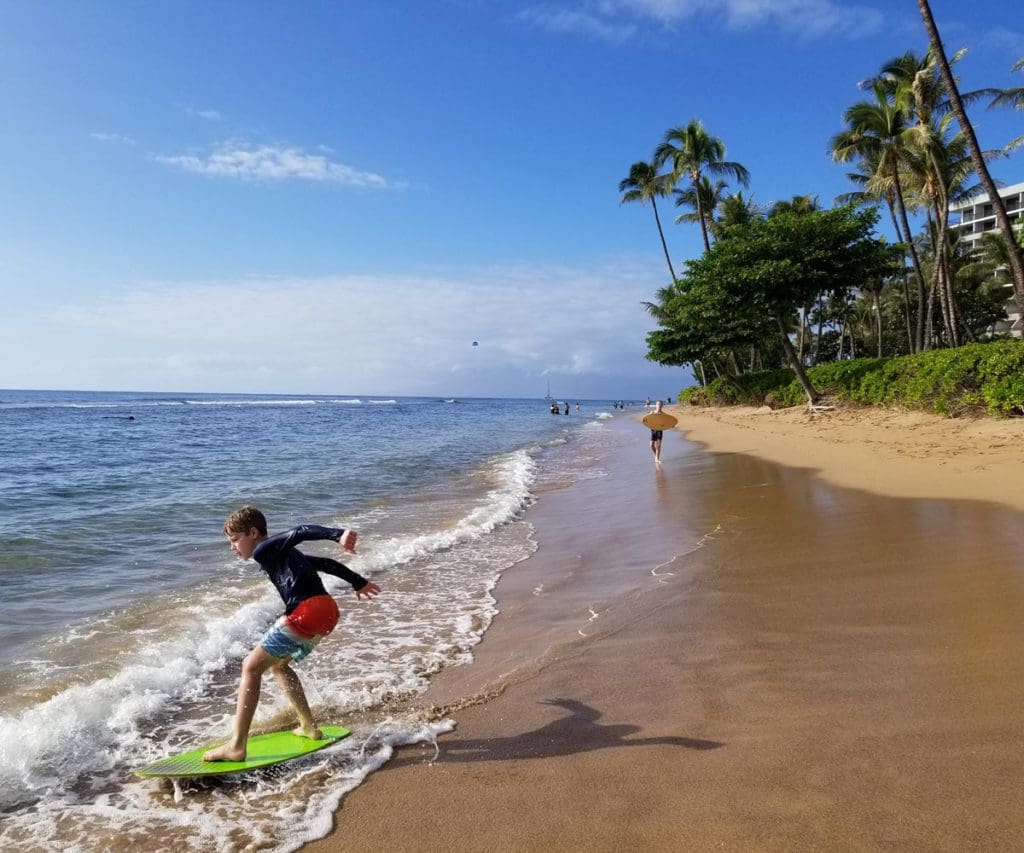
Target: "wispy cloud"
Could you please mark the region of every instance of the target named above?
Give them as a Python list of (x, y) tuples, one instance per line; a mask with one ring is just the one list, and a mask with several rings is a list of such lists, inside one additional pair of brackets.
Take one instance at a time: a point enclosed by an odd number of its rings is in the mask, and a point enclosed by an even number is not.
[(680, 24), (696, 18), (704, 18), (731, 29), (747, 29), (769, 27), (804, 37), (816, 37), (839, 32), (855, 36), (866, 36), (879, 31), (885, 22), (885, 15), (876, 8), (843, 0), (575, 0), (575, 2), (553, 2), (528, 8), (518, 16), (525, 23), (552, 32), (621, 42), (652, 28), (675, 30)]
[[(643, 377), (669, 376), (671, 383), (657, 393), (673, 393), (683, 383), (683, 371), (662, 369), (644, 361), (645, 336), (652, 323), (641, 305), (661, 277), (656, 266), (623, 262), (582, 268), (487, 268), (468, 273), (290, 278), (251, 277), (208, 283), (157, 284), (106, 295), (98, 294), (27, 317), (0, 341), (0, 364), (21, 364), (26, 375), (0, 375), (0, 382), (55, 382), (42, 373), (49, 369), (77, 387), (109, 387), (114, 380), (123, 387), (300, 391), (541, 395), (550, 375), (554, 394), (586, 393), (585, 388), (636, 387), (636, 394), (655, 393), (658, 384)], [(46, 358), (8, 361), (3, 357), (26, 347)], [(254, 345), (253, 341), (274, 341), (273, 346)]]
[(637, 35), (638, 26), (634, 23), (578, 9), (552, 8), (541, 8), (535, 7), (521, 11), (519, 19), (532, 26), (552, 33), (593, 38), (614, 42), (623, 42)]
[(379, 175), (331, 160), (325, 155), (306, 152), (298, 148), (279, 145), (255, 145), (245, 142), (229, 141), (218, 144), (209, 152), (195, 152), (179, 155), (157, 155), (155, 160), (189, 172), (215, 178), (235, 179), (249, 182), (272, 183), (296, 180), (338, 184), (355, 187), (381, 189), (395, 186)]
[(107, 143), (129, 145), (136, 145), (135, 140), (129, 137), (120, 134), (100, 132), (94, 132), (89, 134), (90, 138), (100, 142)]
[(1005, 54), (1015, 60), (1024, 57), (1024, 32), (1010, 29), (1006, 27), (998, 26), (992, 28), (985, 33), (982, 39), (983, 44), (987, 47)]
[(192, 108), (187, 108), (186, 112), (189, 116), (204, 119), (210, 121), (220, 121), (223, 119), (223, 115), (217, 110), (211, 109), (204, 109), (200, 110)]

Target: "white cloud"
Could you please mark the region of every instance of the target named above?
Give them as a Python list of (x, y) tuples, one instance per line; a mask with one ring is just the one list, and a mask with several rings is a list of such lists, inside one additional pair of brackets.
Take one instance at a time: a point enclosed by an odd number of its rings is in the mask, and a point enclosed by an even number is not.
[(583, 36), (618, 42), (628, 40), (636, 34), (637, 28), (635, 24), (623, 22), (617, 22), (613, 19), (579, 10), (548, 8), (531, 8), (522, 11), (518, 17), (528, 24), (553, 33)]
[(239, 141), (229, 141), (218, 144), (208, 153), (199, 152), (173, 156), (157, 155), (157, 161), (180, 168), (185, 171), (217, 178), (231, 178), (251, 182), (267, 183), (300, 180), (368, 188), (385, 188), (392, 186), (382, 176), (333, 161), (323, 154), (312, 154), (297, 148), (278, 145), (256, 145)]
[(682, 370), (661, 368), (644, 361), (645, 335), (653, 325), (640, 303), (651, 296), (663, 277), (656, 267), (613, 265), (590, 269), (490, 269), (463, 276), (343, 276), (310, 279), (252, 278), (225, 282), (152, 285), (58, 307), (34, 317), (14, 318), (0, 346), (0, 387), (137, 388), (155, 390), (190, 390), (542, 396), (550, 375), (553, 393), (615, 396), (652, 393), (663, 386), (636, 387), (641, 378), (667, 376), (668, 394), (685, 384)]
[(520, 14), (521, 20), (548, 31), (621, 41), (654, 26), (672, 29), (689, 20), (705, 15), (731, 29), (743, 29), (768, 26), (806, 37), (820, 36), (837, 32), (855, 36), (865, 36), (879, 31), (885, 22), (885, 15), (875, 8), (842, 0), (580, 0), (532, 7)]
[(1008, 70), (1013, 61), (1024, 55), (1024, 33), (1001, 26), (997, 26), (988, 30), (982, 37), (982, 43), (993, 50), (997, 50), (1011, 57), (1011, 62), (1007, 63)]
[(99, 132), (94, 132), (89, 134), (90, 138), (100, 142), (130, 145), (136, 145), (135, 140), (129, 137), (120, 134)]
[(186, 112), (190, 116), (200, 118), (211, 121), (220, 121), (223, 117), (219, 111), (212, 109), (199, 110), (192, 108), (187, 108)]

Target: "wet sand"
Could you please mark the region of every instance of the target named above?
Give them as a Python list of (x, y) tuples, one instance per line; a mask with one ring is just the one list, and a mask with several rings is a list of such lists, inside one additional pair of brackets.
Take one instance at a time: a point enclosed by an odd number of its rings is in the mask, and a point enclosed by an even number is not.
[(663, 469), (654, 470), (641, 427), (618, 421), (610, 429), (633, 430), (602, 478), (544, 492), (527, 516), (536, 529), (537, 554), (506, 572), (496, 591), (501, 612), (468, 666), (443, 672), (418, 706), (459, 724), (433, 748), (408, 747), (344, 800), (331, 835), (303, 849), (316, 851), (395, 850), (963, 849), (1024, 847), (1024, 797), (1019, 782), (1024, 756), (1024, 514), (1008, 506), (976, 501), (895, 497), (835, 485), (810, 468), (785, 467), (747, 453), (711, 452), (675, 433), (666, 435)]

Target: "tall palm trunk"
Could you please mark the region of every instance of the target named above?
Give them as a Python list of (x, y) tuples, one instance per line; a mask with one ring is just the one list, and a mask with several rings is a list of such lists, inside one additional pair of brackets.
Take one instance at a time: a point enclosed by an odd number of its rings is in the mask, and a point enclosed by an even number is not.
[(927, 216), (929, 231), (933, 239), (933, 269), (930, 290), (938, 290), (947, 346), (956, 346), (956, 339), (953, 316), (949, 301), (949, 291), (947, 285), (944, 247), (947, 239), (947, 217), (942, 215), (938, 202), (934, 202), (933, 208), (938, 221), (933, 225), (930, 211)]
[(812, 364), (817, 365), (820, 357), (821, 344), (825, 320), (825, 315), (824, 296), (819, 293), (818, 304), (819, 316), (818, 320), (817, 333), (812, 351)]
[(700, 176), (696, 173), (691, 173), (697, 204), (697, 211), (704, 245), (706, 253), (710, 251), (710, 246), (706, 216), (704, 209), (703, 201), (700, 189)]
[(949, 315), (951, 338), (951, 345), (956, 347), (961, 345), (960, 326), (961, 312), (958, 305), (954, 287), (954, 280), (950, 255), (950, 248), (946, 239), (941, 246), (941, 261), (943, 272), (943, 285), (945, 289)]
[(655, 200), (652, 195), (651, 200), (659, 235), (673, 284), (677, 279), (673, 269), (663, 232)]
[(882, 342), (883, 328), (882, 317), (881, 294), (881, 288), (873, 290), (873, 302), (875, 311), (877, 344), (877, 357), (881, 358), (883, 354), (882, 349)]
[(973, 126), (969, 121), (947, 59), (928, 0), (918, 0), (919, 9), (935, 56), (938, 62), (942, 79), (950, 100), (950, 105), (969, 144), (973, 164), (993, 206), (997, 220), (1007, 245), (1014, 292), (1018, 305), (1024, 310), (1024, 262), (1003, 202), (987, 168)]
[(901, 184), (897, 170), (894, 165), (892, 174), (893, 178), (897, 209), (902, 223), (913, 265), (916, 274), (918, 287), (918, 312), (914, 351), (919, 352), (923, 348), (924, 332), (925, 287), (921, 264), (913, 240), (908, 218), (906, 212)]
[[(905, 272), (901, 272), (900, 276), (902, 287), (905, 320), (908, 339), (908, 347), (910, 352), (914, 353), (914, 339), (907, 282)], [(902, 242), (903, 240), (899, 223), (897, 219), (893, 201), (886, 195), (886, 201), (893, 223), (897, 238)]]
[(931, 351), (933, 342), (934, 314), (935, 281), (933, 279), (929, 286), (926, 305), (927, 319), (924, 331), (923, 351)]

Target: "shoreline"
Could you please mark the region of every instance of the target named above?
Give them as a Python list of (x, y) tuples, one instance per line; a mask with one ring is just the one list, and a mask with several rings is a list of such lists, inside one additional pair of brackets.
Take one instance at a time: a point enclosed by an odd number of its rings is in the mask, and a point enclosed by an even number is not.
[[(642, 428), (622, 420), (613, 428), (632, 431), (608, 462), (607, 477), (544, 493), (527, 514), (538, 544), (536, 554), (505, 572), (495, 592), (500, 611), (468, 666), (443, 671), (418, 703), (456, 720), (456, 728), (432, 746), (408, 746), (343, 800), (330, 835), (303, 847), (303, 851), (515, 849), (519, 850), (838, 849), (1006, 847), (1024, 846), (1024, 798), (1015, 782), (1024, 753), (1018, 734), (1024, 724), (1024, 589), (1017, 567), (1024, 564), (1016, 503), (890, 496), (900, 488), (954, 494), (961, 483), (969, 499), (993, 472), (987, 452), (968, 459), (962, 434), (940, 480), (902, 481), (936, 455), (922, 457), (823, 437), (813, 423), (802, 442), (757, 414), (735, 425), (673, 409), (681, 424), (665, 441), (662, 470), (653, 469)], [(800, 467), (780, 466), (762, 456), (797, 452)], [(872, 460), (869, 473), (843, 472), (843, 460)], [(860, 481), (853, 489), (831, 484), (841, 477)], [(894, 422), (884, 417), (879, 429), (891, 434)]]

